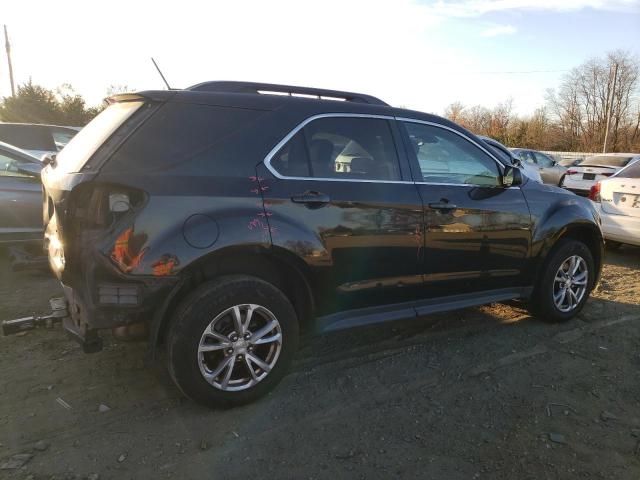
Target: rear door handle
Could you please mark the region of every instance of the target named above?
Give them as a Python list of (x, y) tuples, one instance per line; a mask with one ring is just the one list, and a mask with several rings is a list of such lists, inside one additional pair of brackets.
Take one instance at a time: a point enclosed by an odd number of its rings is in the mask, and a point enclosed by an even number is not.
[(457, 208), (457, 206), (453, 204), (447, 202), (441, 201), (441, 202), (428, 203), (429, 208), (439, 210), (452, 210)]
[(291, 198), (292, 202), (305, 204), (308, 208), (318, 208), (327, 204), (330, 202), (330, 197), (324, 193), (313, 191), (308, 191), (301, 194), (292, 196)]

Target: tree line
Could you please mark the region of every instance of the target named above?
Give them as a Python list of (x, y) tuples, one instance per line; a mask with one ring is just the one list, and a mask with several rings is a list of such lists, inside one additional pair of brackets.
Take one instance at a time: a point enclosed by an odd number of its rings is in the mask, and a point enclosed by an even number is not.
[[(610, 116), (607, 152), (640, 152), (640, 60), (629, 52), (614, 51), (601, 58), (593, 58), (574, 68), (564, 75), (557, 89), (547, 89), (545, 103), (528, 116), (515, 115), (511, 99), (490, 108), (481, 105), (467, 106), (455, 101), (447, 107), (444, 113), (446, 117), (476, 133), (491, 137), (507, 145), (543, 150), (568, 151), (602, 151), (608, 119)], [(65, 85), (55, 90), (49, 90), (30, 81), (18, 87), (17, 95), (0, 99), (0, 120), (7, 122), (44, 123), (75, 126), (83, 126), (102, 110), (102, 106), (88, 106), (82, 96), (76, 93), (70, 85)], [(125, 86), (112, 86), (107, 91), (107, 95), (132, 90)]]
[[(31, 81), (18, 86), (15, 96), (8, 96), (0, 99), (0, 122), (38, 123), (71, 126), (84, 126), (104, 108), (104, 106), (89, 106), (81, 95), (74, 91), (71, 85), (65, 84), (54, 90), (35, 84)], [(107, 89), (107, 96), (131, 90), (126, 86), (112, 86)]]
[(459, 102), (454, 102), (447, 107), (444, 113), (446, 117), (476, 133), (491, 137), (510, 147), (521, 147), (541, 150), (599, 152), (603, 149), (607, 120), (611, 108), (607, 152), (640, 152), (640, 60), (628, 52), (614, 51), (601, 58), (593, 58), (574, 68), (564, 75), (557, 89), (550, 89), (546, 92), (545, 103), (528, 116), (519, 116), (513, 113), (513, 100), (507, 100), (490, 109), (480, 105), (468, 107)]

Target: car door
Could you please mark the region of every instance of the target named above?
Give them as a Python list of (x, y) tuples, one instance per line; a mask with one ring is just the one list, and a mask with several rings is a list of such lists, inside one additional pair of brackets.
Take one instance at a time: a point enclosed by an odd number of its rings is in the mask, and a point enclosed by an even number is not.
[(425, 291), (427, 295), (435, 297), (517, 287), (522, 284), (526, 261), (530, 245), (531, 218), (523, 193), (519, 187), (502, 187), (502, 166), (485, 148), (462, 132), (438, 123), (401, 119), (413, 172), (425, 209), (425, 252), (424, 257)]
[(21, 170), (20, 166), (27, 161), (5, 150), (0, 150), (0, 242), (10, 242), (42, 239), (42, 198), (40, 177), (36, 174)]
[(349, 309), (402, 302), (421, 295), (422, 279), (421, 263), (423, 224), (422, 201), (410, 176), (401, 141), (390, 117), (341, 114), (329, 114), (313, 119), (287, 137), (257, 170), (273, 245), (292, 252), (303, 259), (311, 274), (319, 316)]
[(540, 152), (531, 152), (534, 157), (544, 183), (548, 184), (559, 185), (561, 179), (566, 170), (566, 169), (558, 164), (550, 157)]

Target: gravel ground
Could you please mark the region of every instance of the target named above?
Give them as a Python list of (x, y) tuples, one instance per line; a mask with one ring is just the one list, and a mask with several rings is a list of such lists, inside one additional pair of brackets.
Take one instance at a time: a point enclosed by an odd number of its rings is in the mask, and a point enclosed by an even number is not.
[[(309, 340), (298, 354), (293, 370), (272, 394), (253, 405), (226, 411), (209, 411), (183, 399), (170, 382), (161, 364), (149, 369), (144, 364), (145, 343), (116, 343), (107, 338), (104, 352), (87, 356), (57, 327), (0, 339), (0, 478), (37, 479), (243, 478), (248, 477), (322, 479), (326, 478), (541, 479), (640, 479), (640, 249), (626, 247), (608, 255), (601, 284), (579, 317), (562, 325), (531, 318), (516, 305), (495, 305), (424, 317), (418, 320), (332, 334)], [(10, 272), (6, 263), (0, 263), (0, 319), (47, 311), (48, 297), (58, 291), (57, 283), (41, 272)]]

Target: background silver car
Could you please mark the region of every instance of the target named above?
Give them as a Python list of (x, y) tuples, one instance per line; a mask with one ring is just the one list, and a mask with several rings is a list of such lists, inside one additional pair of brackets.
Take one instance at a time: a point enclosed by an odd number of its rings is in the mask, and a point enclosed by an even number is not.
[(9, 244), (42, 241), (43, 232), (42, 211), (42, 191), (40, 173), (42, 166), (40, 161), (26, 152), (4, 143), (0, 142), (0, 244)]
[(561, 165), (552, 157), (544, 153), (538, 151), (527, 149), (515, 148), (510, 150), (524, 163), (532, 166), (538, 169), (543, 182), (546, 184), (560, 185), (563, 177), (566, 174), (567, 168)]

